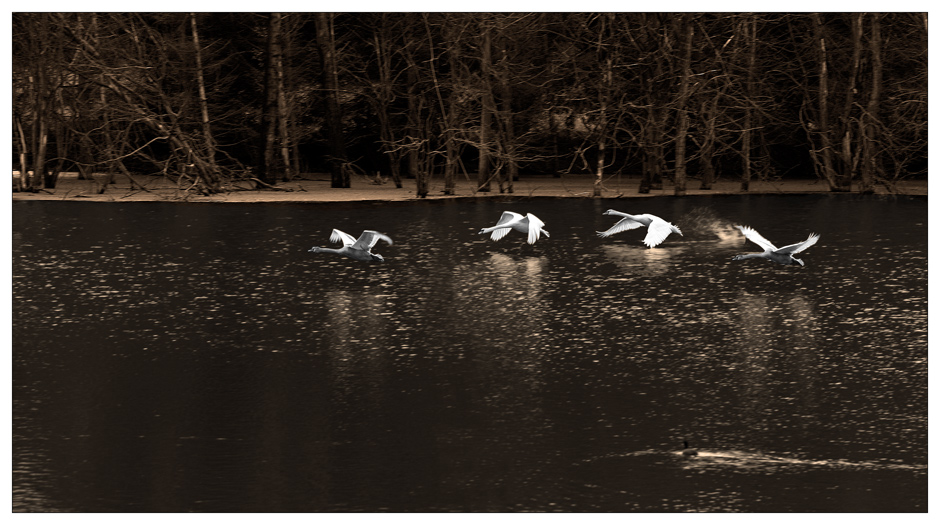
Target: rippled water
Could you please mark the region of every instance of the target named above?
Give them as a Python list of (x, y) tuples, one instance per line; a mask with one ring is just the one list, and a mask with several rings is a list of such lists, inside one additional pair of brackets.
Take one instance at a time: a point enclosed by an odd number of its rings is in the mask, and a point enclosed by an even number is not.
[[(280, 205), (26, 202), (13, 205), (13, 510), (17, 511), (252, 511), (587, 511), (924, 512), (927, 505), (927, 199), (838, 196), (744, 196), (633, 200), (548, 200), (428, 203), (408, 205)], [(821, 242), (802, 254), (807, 267), (783, 267), (761, 260), (729, 261), (734, 254), (758, 250), (730, 226), (748, 223), (779, 246), (821, 233)], [(600, 214), (607, 209), (658, 214), (683, 228), (655, 250), (641, 245), (641, 230), (597, 238), (615, 219)], [(327, 244), (332, 227), (357, 236), (362, 229), (379, 229), (396, 241), (374, 248), (387, 262), (375, 265), (306, 250)], [(476, 233), (506, 210), (538, 214), (552, 236), (530, 247), (516, 231), (496, 243)], [(676, 453), (684, 437), (701, 452), (692, 459)]]

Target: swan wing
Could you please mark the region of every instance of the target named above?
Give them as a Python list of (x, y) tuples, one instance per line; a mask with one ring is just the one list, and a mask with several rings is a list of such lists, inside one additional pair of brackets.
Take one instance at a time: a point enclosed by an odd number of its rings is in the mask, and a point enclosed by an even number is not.
[(367, 251), (372, 249), (376, 243), (380, 240), (386, 241), (390, 245), (394, 244), (391, 238), (379, 232), (371, 230), (365, 230), (355, 242), (354, 248), (365, 250)]
[(819, 239), (819, 235), (812, 232), (805, 241), (785, 246), (776, 251), (776, 253), (785, 254), (793, 254), (802, 252), (816, 243)]
[(526, 220), (528, 224), (528, 237), (527, 241), (529, 244), (533, 244), (539, 239), (544, 223), (539, 218), (529, 212), (526, 217)]
[(747, 239), (756, 244), (766, 251), (776, 251), (777, 249), (771, 242), (762, 236), (755, 230), (747, 226), (742, 226), (738, 225), (737, 227), (744, 235)]
[(603, 232), (598, 232), (599, 237), (606, 237), (624, 231), (639, 228), (643, 226), (643, 224), (632, 219), (631, 217), (627, 216), (616, 223), (609, 229)]
[(657, 217), (656, 216), (649, 225), (647, 234), (643, 241), (648, 247), (652, 248), (663, 242), (672, 232), (675, 227), (664, 220)]
[(518, 213), (509, 211), (504, 211), (496, 225), (496, 227), (512, 227), (511, 224), (522, 221), (525, 217)]
[(342, 242), (344, 246), (348, 246), (354, 244), (356, 241), (356, 239), (350, 235), (344, 232), (337, 229), (333, 229), (330, 239), (330, 242)]
[(499, 228), (492, 230), (491, 235), (491, 240), (496, 241), (500, 240), (508, 234), (513, 228)]

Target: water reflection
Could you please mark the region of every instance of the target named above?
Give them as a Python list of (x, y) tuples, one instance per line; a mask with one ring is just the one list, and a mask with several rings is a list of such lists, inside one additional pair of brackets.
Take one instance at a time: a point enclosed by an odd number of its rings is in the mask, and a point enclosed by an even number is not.
[(800, 293), (789, 297), (778, 295), (757, 295), (742, 291), (738, 298), (738, 316), (736, 323), (741, 333), (738, 355), (741, 363), (742, 403), (748, 424), (761, 438), (754, 445), (777, 450), (784, 449), (788, 444), (775, 441), (783, 428), (792, 427), (811, 428), (815, 418), (817, 399), (817, 385), (819, 374), (816, 339), (818, 324), (812, 301)]
[[(489, 502), (474, 510), (494, 511), (515, 506), (527, 509), (529, 493), (525, 488), (544, 466), (542, 462), (520, 461), (534, 450), (544, 450), (550, 422), (543, 410), (545, 352), (549, 350), (545, 316), (549, 306), (544, 296), (544, 280), (549, 261), (544, 257), (515, 257), (501, 253), (492, 253), (479, 264), (461, 264), (455, 270), (453, 292), (459, 318), (470, 320), (473, 328), (463, 333), (461, 344), (470, 349), (467, 354), (472, 363), (470, 381), (461, 397), (472, 418), (437, 427), (437, 445), (450, 460), (441, 481), (441, 490), (451, 498), (463, 498), (469, 493), (476, 501)], [(488, 475), (489, 483), (479, 483)], [(491, 474), (494, 470), (500, 472), (495, 478)]]
[(683, 246), (661, 246), (651, 249), (647, 247), (619, 245), (602, 245), (600, 248), (608, 261), (616, 265), (621, 272), (632, 275), (647, 276), (657, 276), (666, 273), (672, 265), (672, 261), (688, 249)]
[[(526, 207), (551, 223), (552, 239), (533, 245), (489, 242), (476, 233), (504, 204), (487, 202), (404, 206), (136, 206), (56, 203), (16, 207), (13, 284), (14, 510), (104, 511), (497, 511), (530, 510), (661, 511), (691, 510), (768, 511), (924, 510), (926, 503), (927, 353), (926, 234), (909, 226), (923, 222), (927, 205), (868, 199), (834, 200), (831, 214), (812, 198), (649, 199), (642, 210), (676, 220), (685, 233), (650, 251), (635, 239), (598, 239), (590, 221), (616, 202), (531, 200)], [(808, 206), (827, 240), (807, 268), (727, 264), (742, 237), (728, 226), (777, 216), (805, 222)], [(310, 239), (352, 217), (366, 227), (380, 223), (396, 241), (383, 266), (309, 256)], [(677, 435), (685, 435), (703, 452), (695, 461), (675, 455)], [(854, 220), (869, 213), (885, 220)]]

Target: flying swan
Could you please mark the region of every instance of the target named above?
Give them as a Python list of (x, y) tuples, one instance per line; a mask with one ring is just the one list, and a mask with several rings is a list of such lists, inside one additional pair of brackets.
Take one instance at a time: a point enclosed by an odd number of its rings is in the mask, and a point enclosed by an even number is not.
[(527, 242), (532, 245), (539, 239), (541, 234), (550, 237), (549, 232), (543, 229), (544, 224), (541, 220), (531, 213), (529, 213), (525, 216), (511, 211), (505, 211), (495, 226), (480, 229), (479, 234), (491, 233), (491, 240), (497, 241), (504, 237), (512, 228), (522, 233), (527, 234)]
[(795, 262), (802, 266), (805, 266), (803, 261), (793, 256), (793, 254), (800, 253), (815, 244), (819, 238), (819, 234), (811, 233), (807, 239), (799, 243), (788, 245), (778, 249), (769, 241), (752, 228), (738, 225), (736, 227), (742, 232), (747, 239), (761, 247), (765, 252), (743, 254), (734, 256), (731, 260), (739, 260), (753, 258), (764, 258), (777, 263), (785, 265), (793, 264)]
[(633, 215), (628, 214), (611, 209), (604, 212), (604, 215), (615, 215), (623, 218), (606, 231), (601, 232), (597, 232), (600, 237), (608, 237), (616, 233), (646, 226), (648, 230), (647, 234), (643, 241), (650, 249), (660, 244), (673, 232), (682, 235), (678, 227), (664, 220), (657, 216), (649, 214)]
[(329, 242), (342, 242), (343, 246), (339, 249), (319, 247), (316, 246), (307, 251), (315, 253), (333, 253), (349, 257), (356, 260), (369, 262), (372, 261), (384, 262), (384, 258), (378, 254), (374, 254), (370, 251), (380, 239), (391, 245), (394, 243), (390, 237), (376, 231), (370, 230), (363, 231), (358, 240), (348, 234), (337, 229), (333, 229)]

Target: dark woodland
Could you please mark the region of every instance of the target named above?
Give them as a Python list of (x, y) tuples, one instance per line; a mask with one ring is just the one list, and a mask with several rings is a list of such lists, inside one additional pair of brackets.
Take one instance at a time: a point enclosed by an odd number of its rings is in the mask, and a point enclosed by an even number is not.
[(328, 173), (334, 188), (349, 187), (354, 175), (412, 185), (420, 198), (428, 194), (430, 176), (444, 181), (444, 193), (453, 193), (455, 180), (473, 180), (479, 192), (512, 192), (513, 181), (530, 174), (588, 174), (594, 178), (596, 196), (604, 179), (619, 174), (642, 176), (639, 191), (648, 192), (669, 181), (680, 196), (693, 187), (707, 189), (719, 178), (739, 181), (743, 192), (754, 179), (807, 178), (823, 180), (830, 191), (872, 192), (876, 184), (890, 188), (900, 180), (927, 176), (927, 13), (520, 13), (13, 13), (13, 166), (20, 174), (13, 186), (22, 192), (54, 187), (60, 172), (78, 172), (81, 178), (164, 176), (195, 193), (216, 194), (237, 179), (266, 189), (310, 173)]

